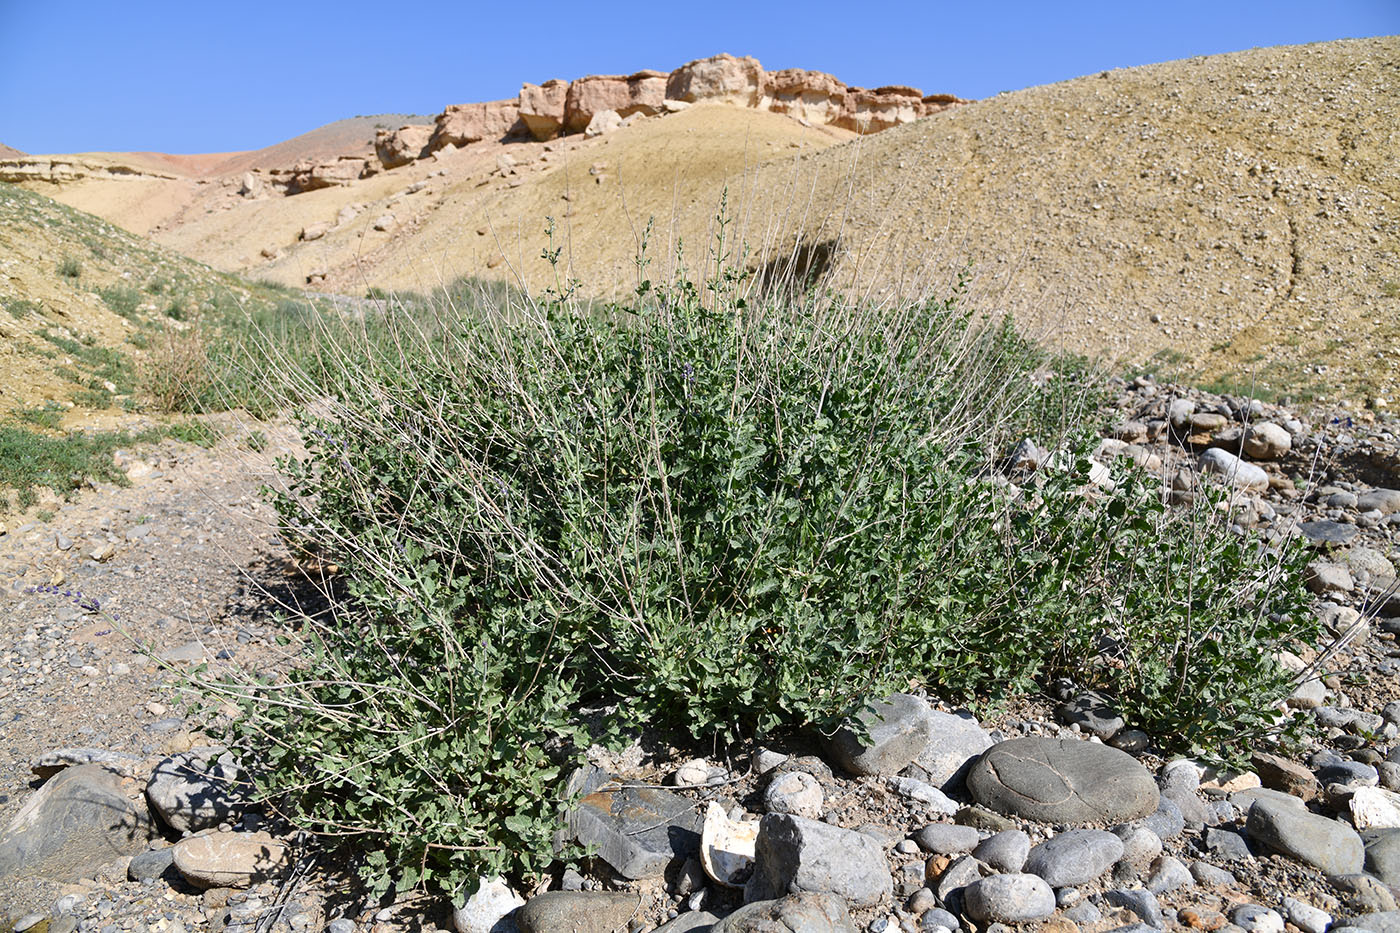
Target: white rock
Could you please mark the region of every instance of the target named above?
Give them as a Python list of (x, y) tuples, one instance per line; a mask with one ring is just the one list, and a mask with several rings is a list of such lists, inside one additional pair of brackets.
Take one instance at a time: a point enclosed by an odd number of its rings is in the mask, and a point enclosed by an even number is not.
[(1210, 448), (1200, 455), (1199, 468), (1201, 472), (1220, 476), (1235, 487), (1265, 490), (1269, 487), (1268, 475), (1262, 468), (1244, 461), (1227, 451), (1217, 448)]
[(1353, 824), (1358, 830), (1400, 828), (1400, 794), (1376, 787), (1361, 787), (1356, 789), (1349, 803)]
[(468, 899), (465, 905), (453, 911), (453, 922), (458, 933), (508, 933), (515, 927), (509, 916), (525, 903), (524, 899), (510, 889), (500, 876), (482, 879), (479, 890)]
[(584, 131), (584, 135), (589, 138), (609, 133), (622, 127), (623, 120), (616, 110), (604, 110), (594, 114)]
[(956, 813), (960, 808), (958, 804), (940, 790), (932, 785), (916, 779), (895, 776), (889, 778), (889, 786), (902, 796), (924, 804), (937, 812), (951, 815)]

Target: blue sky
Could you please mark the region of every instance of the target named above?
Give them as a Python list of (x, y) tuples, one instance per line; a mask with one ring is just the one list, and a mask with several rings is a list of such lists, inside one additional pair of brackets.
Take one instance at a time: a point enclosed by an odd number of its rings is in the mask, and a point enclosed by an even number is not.
[(118, 151), (215, 152), (259, 148), (344, 117), (387, 112), (435, 113), (447, 104), (512, 97), (522, 81), (671, 67), (722, 51), (756, 56), (769, 69), (794, 66), (829, 71), (851, 85), (905, 84), (974, 98), (1108, 69), (1255, 47), (1400, 33), (1400, 0), (1109, 2), (912, 2), (851, 3), (675, 2), (385, 2), (147, 2), (0, 0), (0, 141), (30, 152)]

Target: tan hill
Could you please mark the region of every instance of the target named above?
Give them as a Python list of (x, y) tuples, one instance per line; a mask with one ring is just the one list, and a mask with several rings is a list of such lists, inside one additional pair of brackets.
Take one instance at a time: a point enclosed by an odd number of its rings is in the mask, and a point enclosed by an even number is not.
[[(846, 286), (885, 296), (948, 280), (972, 262), (979, 307), (1009, 311), (1054, 343), (1236, 387), (1397, 400), (1400, 258), (1400, 138), (1400, 39), (1392, 37), (1266, 49), (1107, 72), (959, 106), (900, 87), (861, 92), (814, 72), (766, 73), (752, 60), (718, 58), (691, 64), (722, 72), (696, 106), (677, 103), (677, 71), (524, 86), (517, 100), (450, 108), (431, 125), (382, 135), (381, 152), (240, 175), (93, 173), (80, 178), (25, 182), (217, 267), (352, 294), (370, 287), (425, 289), (463, 274), (516, 278), (537, 289), (553, 279), (540, 258), (546, 217), (554, 218), (566, 272), (594, 294), (610, 294), (633, 283), (640, 231), (655, 218), (650, 255), (661, 263), (682, 243), (693, 261), (704, 254), (722, 189), (729, 191), (730, 240), (819, 260)], [(603, 113), (576, 113), (589, 99), (578, 87), (633, 115), (597, 134), (533, 139)], [(892, 119), (871, 123), (877, 102)]]
[(0, 159), (17, 158), (24, 157), (26, 153), (2, 143), (0, 143)]

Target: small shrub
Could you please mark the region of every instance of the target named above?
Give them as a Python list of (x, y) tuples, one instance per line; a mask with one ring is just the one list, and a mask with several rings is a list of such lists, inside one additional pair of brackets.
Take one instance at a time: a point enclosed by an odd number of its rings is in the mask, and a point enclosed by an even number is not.
[(1229, 534), (1205, 504), (1185, 518), (1165, 508), (1142, 476), (1120, 475), (1113, 493), (1086, 493), (1084, 465), (1060, 470), (1020, 496), (992, 472), (1002, 450), (1025, 434), (1074, 441), (1064, 425), (1092, 426), (1094, 373), (1080, 362), (1050, 357), (1018, 336), (1009, 322), (983, 319), (950, 299), (881, 309), (815, 294), (750, 307), (741, 276), (725, 272), (701, 289), (683, 280), (661, 290), (644, 281), (627, 307), (519, 299), (480, 308), (433, 301), (430, 319), (370, 321), (295, 375), (321, 403), (301, 418), (309, 456), (282, 462), (289, 486), (272, 497), (293, 546), (343, 571), (334, 619), (301, 618), (310, 643), (305, 662), (277, 684), (275, 704), (246, 691), (230, 740), (268, 750), (258, 777), (260, 792), (298, 825), (322, 833), (354, 828), (374, 840), (361, 868), (375, 890), (424, 884), (460, 894), (479, 873), (539, 874), (555, 857), (549, 841), (566, 801), (561, 778), (591, 740), (576, 720), (580, 704), (616, 706), (614, 729), (646, 723), (716, 743), (795, 730), (828, 730), (870, 697), (917, 684), (943, 696), (979, 701), (1026, 692), (1061, 674), (1106, 690), (1162, 739), (1220, 754), (1269, 728), (1268, 707), (1290, 688), (1273, 655), (1311, 632), (1296, 561)]
[(203, 400), (211, 385), (210, 365), (203, 335), (196, 326), (181, 331), (169, 327), (152, 338), (137, 371), (137, 383), (140, 393), (158, 410), (168, 412), (193, 412), (201, 409)]
[(5, 306), (7, 311), (15, 320), (22, 320), (31, 314), (40, 310), (40, 306), (37, 302), (26, 299), (6, 299)]
[(75, 279), (79, 278), (82, 272), (82, 266), (81, 262), (77, 257), (65, 254), (59, 261), (57, 269), (59, 275), (64, 278), (71, 279)]

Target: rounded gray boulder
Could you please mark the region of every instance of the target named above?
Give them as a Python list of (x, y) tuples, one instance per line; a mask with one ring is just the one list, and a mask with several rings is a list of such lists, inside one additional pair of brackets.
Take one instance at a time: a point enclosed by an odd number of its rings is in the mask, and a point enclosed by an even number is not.
[(1156, 812), (1161, 797), (1153, 776), (1135, 759), (1123, 751), (1083, 740), (1031, 737), (1008, 740), (995, 746), (973, 765), (966, 782), (976, 802), (1005, 814), (1048, 823), (1128, 822)]

